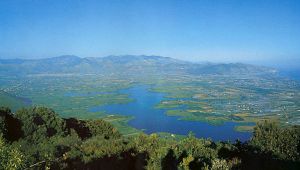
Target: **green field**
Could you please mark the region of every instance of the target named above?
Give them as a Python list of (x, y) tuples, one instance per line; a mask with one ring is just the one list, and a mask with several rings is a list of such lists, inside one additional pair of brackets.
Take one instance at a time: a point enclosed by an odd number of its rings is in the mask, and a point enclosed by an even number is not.
[[(102, 112), (91, 112), (90, 108), (107, 104), (126, 103), (133, 101), (128, 95), (119, 93), (118, 90), (134, 86), (138, 84), (147, 84), (152, 85), (150, 91), (166, 93), (166, 97), (156, 108), (163, 109), (167, 109), (166, 114), (170, 116), (180, 116), (180, 120), (193, 121), (204, 121), (213, 124), (221, 124), (227, 121), (246, 123), (269, 119), (280, 121), (284, 125), (295, 124), (299, 124), (300, 120), (300, 93), (299, 86), (294, 82), (290, 80), (278, 80), (277, 78), (247, 77), (240, 78), (220, 75), (218, 76), (184, 76), (180, 75), (162, 76), (154, 76), (150, 78), (140, 77), (123, 77), (119, 75), (112, 76), (75, 74), (71, 75), (56, 74), (52, 75), (37, 75), (39, 74), (20, 77), (5, 77), (1, 78), (1, 96), (0, 104), (15, 109), (26, 106), (19, 97), (31, 99), (33, 106), (46, 106), (52, 108), (63, 117), (73, 117), (84, 119), (102, 118), (113, 123), (124, 134), (131, 134), (140, 131), (128, 126), (126, 122), (134, 117), (127, 117), (119, 115), (113, 115)], [(235, 129), (242, 130), (250, 131), (252, 127), (242, 126)]]

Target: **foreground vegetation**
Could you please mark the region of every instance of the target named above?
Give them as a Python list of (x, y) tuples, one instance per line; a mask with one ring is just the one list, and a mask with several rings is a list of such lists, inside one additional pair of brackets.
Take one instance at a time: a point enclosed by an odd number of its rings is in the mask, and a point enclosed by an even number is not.
[(122, 136), (117, 129), (109, 123), (100, 119), (88, 120), (80, 120), (73, 118), (61, 118), (51, 109), (43, 107), (37, 107), (21, 109), (13, 114), (9, 108), (1, 107), (0, 112), (0, 169), (116, 169), (298, 169), (300, 166), (300, 127), (294, 126), (281, 128), (277, 123), (267, 121), (260, 123), (254, 128), (253, 137), (250, 141), (243, 143), (236, 141), (235, 143), (225, 142), (214, 142), (208, 139), (198, 139), (191, 134), (183, 139), (161, 138), (156, 134), (146, 135), (142, 133), (135, 136)]

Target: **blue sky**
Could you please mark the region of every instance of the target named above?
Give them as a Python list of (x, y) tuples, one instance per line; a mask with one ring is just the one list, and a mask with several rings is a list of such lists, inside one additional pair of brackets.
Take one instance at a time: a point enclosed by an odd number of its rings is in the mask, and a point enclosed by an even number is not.
[(282, 63), (294, 63), (300, 60), (300, 1), (280, 0), (218, 0), (178, 0), (157, 0), (122, 0), (118, 1), (112, 0), (107, 1), (69, 0), (23, 0), (19, 1), (9, 0), (0, 0), (0, 58), (40, 58), (71, 54), (83, 57), (99, 57), (109, 55), (132, 54), (159, 55), (194, 61), (233, 62), (263, 63), (267, 62)]

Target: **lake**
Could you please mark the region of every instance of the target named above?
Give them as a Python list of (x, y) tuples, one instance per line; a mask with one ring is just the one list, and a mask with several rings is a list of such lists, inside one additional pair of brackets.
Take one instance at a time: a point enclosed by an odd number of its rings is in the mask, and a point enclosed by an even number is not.
[(126, 104), (113, 104), (95, 107), (94, 107), (89, 110), (93, 112), (100, 111), (105, 111), (110, 114), (119, 114), (129, 116), (134, 116), (134, 118), (127, 123), (131, 126), (142, 130), (148, 134), (159, 132), (166, 132), (175, 134), (186, 135), (191, 131), (195, 134), (196, 137), (210, 138), (215, 141), (224, 140), (228, 140), (233, 141), (237, 139), (244, 141), (250, 139), (252, 133), (248, 132), (239, 132), (234, 130), (234, 127), (239, 123), (231, 122), (226, 122), (221, 125), (213, 125), (205, 122), (195, 121), (187, 121), (179, 120), (179, 117), (173, 116), (167, 116), (165, 113), (167, 109), (155, 109), (154, 107), (158, 104), (165, 98), (166, 94), (149, 91), (150, 86), (144, 85), (140, 85), (125, 89), (118, 91), (124, 94), (128, 94), (130, 98), (134, 98), (134, 101)]

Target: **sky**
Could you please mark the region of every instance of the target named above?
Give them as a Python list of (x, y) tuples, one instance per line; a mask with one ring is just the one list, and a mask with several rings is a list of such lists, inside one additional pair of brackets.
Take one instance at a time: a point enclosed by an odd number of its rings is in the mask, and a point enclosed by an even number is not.
[(69, 54), (85, 57), (101, 57), (109, 55), (123, 55), (127, 54), (140, 55), (157, 55), (192, 61), (233, 62), (286, 64), (288, 66), (300, 66), (296, 61), (300, 61), (300, 0), (294, 0), (159, 0), (109, 0), (105, 1), (97, 0), (93, 1), (85, 0), (0, 0), (0, 58), (43, 58)]

